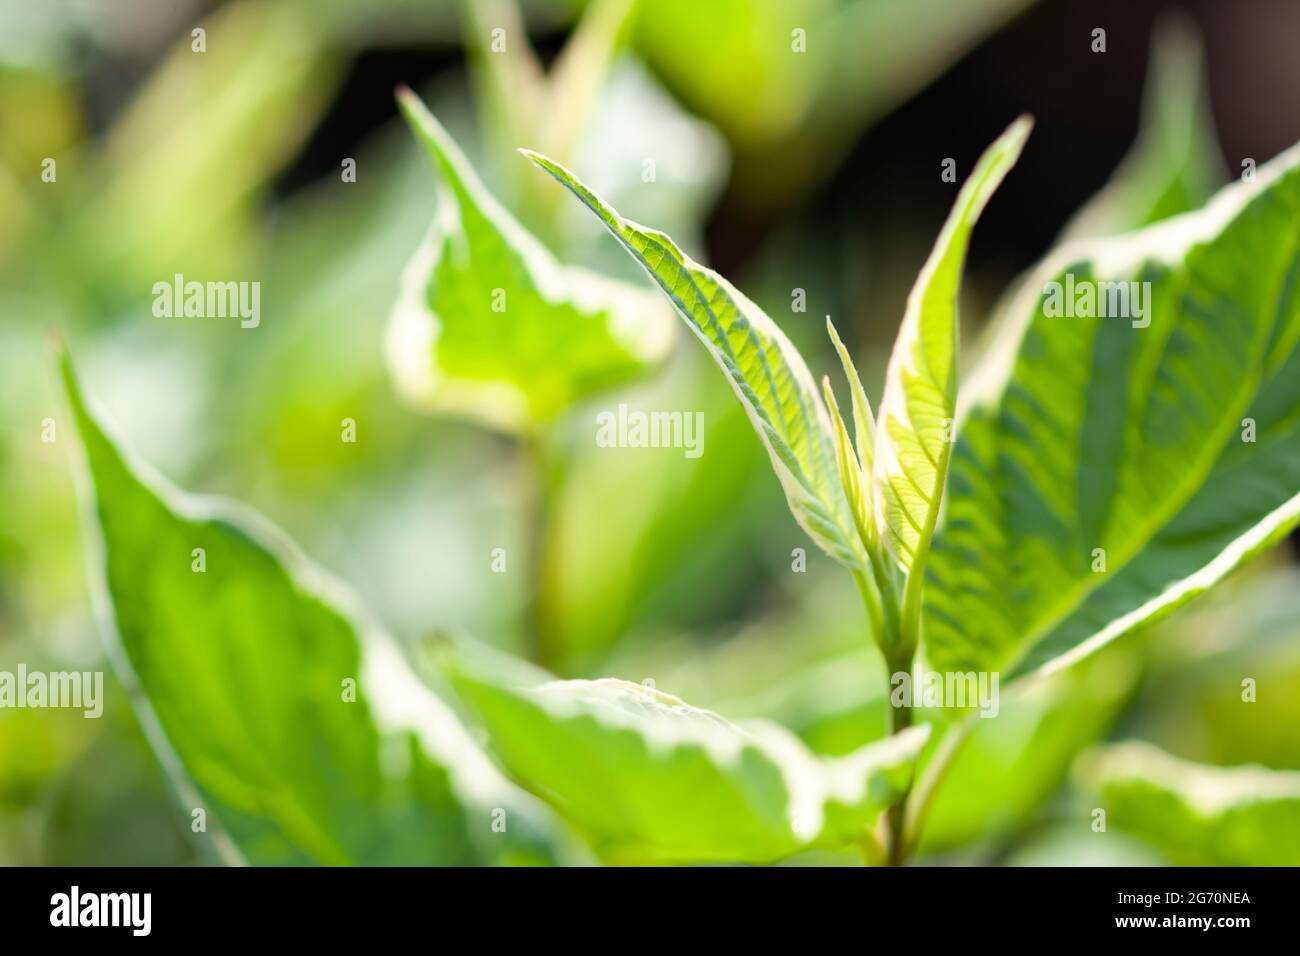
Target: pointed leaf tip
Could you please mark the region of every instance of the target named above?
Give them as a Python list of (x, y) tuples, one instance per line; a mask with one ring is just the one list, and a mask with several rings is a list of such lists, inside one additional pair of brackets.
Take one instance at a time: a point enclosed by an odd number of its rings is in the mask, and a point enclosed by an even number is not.
[(947, 478), (957, 397), (959, 332), (958, 305), (961, 278), (972, 229), (997, 189), (1018, 158), (1032, 126), (1028, 116), (1020, 116), (982, 154), (964, 182), (934, 246), (913, 287), (888, 366), (885, 389), (880, 406), (873, 478), (877, 525), (890, 551), (907, 576), (902, 611), (903, 647), (914, 650), (919, 639), (921, 599), (925, 566)]
[(864, 484), (867, 495), (870, 495), (870, 477), (874, 461), (875, 423), (870, 403), (865, 393), (856, 367), (828, 314), (827, 319), (827, 331), (840, 359), (844, 374), (850, 386), (855, 427), (857, 455), (864, 473)]
[[(937, 672), (1002, 671), (1005, 680), (1056, 671), (1169, 614), (1272, 546), (1299, 523), (1300, 381), (1294, 303), (1279, 309), (1278, 290), (1287, 288), (1295, 269), (1295, 229), (1300, 202), (1300, 150), (1275, 158), (1271, 175), (1233, 184), (1202, 209), (1135, 230), (1154, 208), (1145, 202), (1106, 213), (1124, 233), (1116, 238), (1081, 238), (1058, 249), (1028, 281), (1004, 320), (1010, 333), (985, 368), (991, 387), (972, 408), (958, 439), (944, 531), (936, 538), (928, 570), (924, 632), (926, 663)], [(1074, 276), (1094, 287), (1143, 288), (1147, 322), (1092, 319), (1060, 322), (1035, 291), (1060, 286)], [(1269, 441), (1250, 442), (1241, 430), (1249, 419)], [(1192, 196), (1180, 185), (1175, 203), (1187, 204)]]
[[(493, 196), (457, 143), (413, 93), (398, 102), (417, 139), (432, 159), (438, 178), (439, 211), (421, 247), (416, 251), (391, 314), (387, 346), (388, 362), (402, 394), (423, 410), (463, 416), (511, 433), (527, 432), (552, 419), (581, 399), (634, 378), (657, 366), (667, 355), (676, 328), (670, 311), (641, 288), (581, 268), (564, 266)], [(535, 162), (550, 162), (529, 150), (520, 150)], [(507, 289), (510, 305), (507, 316), (502, 308)]]
[(863, 559), (855, 524), (835, 467), (835, 444), (828, 417), (818, 397), (816, 381), (802, 357), (771, 317), (717, 273), (692, 260), (665, 234), (628, 220), (560, 164), (538, 156), (535, 160), (584, 204), (661, 289), (725, 375), (766, 449), (796, 520), (823, 550), (851, 568), (861, 568)]

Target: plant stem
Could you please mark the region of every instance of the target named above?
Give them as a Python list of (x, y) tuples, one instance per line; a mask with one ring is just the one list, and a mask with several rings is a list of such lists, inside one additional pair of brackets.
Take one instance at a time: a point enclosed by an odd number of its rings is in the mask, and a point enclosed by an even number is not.
[[(910, 787), (888, 811), (889, 832), (888, 855), (888, 866), (901, 866), (905, 862), (907, 851), (905, 828), (907, 816), (907, 805), (910, 792)], [(891, 734), (897, 734), (911, 726), (911, 702), (905, 694), (902, 706), (891, 707)]]
[(918, 843), (925, 820), (941, 784), (963, 745), (970, 737), (975, 725), (975, 714), (967, 714), (961, 723), (949, 728), (913, 790), (904, 819), (904, 853), (911, 853)]
[(882, 613), (880, 599), (875, 589), (862, 572), (855, 570), (853, 574), (860, 591), (872, 631), (871, 637), (879, 646), (883, 647), (885, 622)]
[(867, 832), (863, 836), (859, 846), (864, 865), (870, 867), (883, 865), (886, 859), (886, 854), (884, 848), (874, 834)]
[[(887, 561), (879, 548), (868, 546), (870, 581), (861, 573), (855, 573), (873, 631), (873, 636), (884, 657), (886, 665), (886, 701), (892, 705), (893, 674), (903, 671), (910, 673), (915, 652), (915, 643), (907, 641), (900, 617), (895, 580)], [(893, 866), (903, 865), (907, 847), (905, 837), (907, 790), (887, 813), (887, 864)], [(911, 699), (905, 694), (900, 706), (889, 708), (892, 734), (897, 734), (912, 725)]]
[(549, 623), (550, 618), (546, 604), (548, 591), (554, 587), (554, 569), (547, 559), (559, 483), (559, 468), (556, 457), (549, 455), (544, 437), (533, 436), (522, 439), (520, 457), (524, 480), (530, 487), (525, 545), (527, 549), (522, 617), (527, 657), (542, 667), (554, 667), (559, 653)]

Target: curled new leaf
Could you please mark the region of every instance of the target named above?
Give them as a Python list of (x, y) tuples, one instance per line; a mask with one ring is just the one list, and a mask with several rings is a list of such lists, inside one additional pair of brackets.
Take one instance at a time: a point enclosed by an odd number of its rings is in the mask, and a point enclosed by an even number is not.
[(982, 156), (964, 186), (909, 297), (904, 317), (890, 360), (876, 435), (874, 467), (875, 494), (880, 534), (908, 576), (903, 609), (904, 643), (914, 648), (923, 569), (937, 519), (954, 436), (957, 389), (958, 291), (969, 237), (979, 215), (1019, 155), (1032, 125), (1026, 117), (1016, 121)]
[[(855, 365), (829, 317), (827, 317), (827, 330), (840, 358), (843, 370), (850, 387), (856, 444), (851, 462), (857, 469), (856, 475), (844, 476), (846, 492), (851, 484), (856, 487), (856, 497), (850, 492), (851, 503), (854, 508), (854, 517), (864, 544), (870, 554), (875, 551), (878, 538), (872, 492), (872, 477), (874, 462), (874, 417)], [(828, 393), (827, 401), (838, 418), (834, 401)]]
[(867, 546), (871, 542), (874, 528), (872, 521), (868, 492), (869, 486), (863, 483), (863, 469), (842, 417), (828, 377), (823, 377), (823, 393), (831, 417), (838, 469), (842, 486), (851, 508), (855, 524), (862, 542)]

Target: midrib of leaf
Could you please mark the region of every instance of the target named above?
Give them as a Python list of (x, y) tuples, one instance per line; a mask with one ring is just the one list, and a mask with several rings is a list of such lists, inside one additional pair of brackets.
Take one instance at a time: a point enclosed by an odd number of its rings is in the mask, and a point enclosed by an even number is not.
[[(1112, 549), (1106, 549), (1107, 574), (1093, 574), (1077, 579), (1074, 587), (1064, 592), (1035, 626), (1021, 640), (1020, 649), (1009, 661), (1007, 666), (1012, 669), (1031, 651), (1034, 645), (1068, 617), (1071, 612), (1088, 596), (1118, 574), (1174, 516), (1203, 484), (1213, 470), (1222, 443), (1205, 443), (1215, 452), (1205, 457), (1197, 472), (1188, 474), (1188, 478), (1181, 483), (1177, 495), (1171, 497), (1166, 506), (1152, 515), (1119, 551), (1118, 560), (1112, 559)], [(1218, 429), (1225, 437), (1232, 432), (1232, 420), (1229, 416), (1227, 427)], [(1248, 406), (1248, 402), (1236, 411), (1238, 412)]]
[[(1054, 628), (1021, 659), (1013, 675), (1056, 671), (1137, 625), (1164, 615), (1207, 588), (1233, 568), (1282, 538), (1300, 518), (1300, 496), (1291, 493), (1300, 483), (1300, 435), (1295, 432), (1300, 419), (1300, 405), (1291, 402), (1289, 413), (1260, 419), (1260, 428), (1267, 426), (1270, 440), (1262, 441), (1255, 450), (1230, 438), (1206, 483), (1151, 543), (1157, 547), (1194, 551), (1208, 556), (1162, 590), (1139, 587), (1140, 604), (1125, 603), (1117, 616), (1092, 615), (1080, 608), (1077, 619), (1068, 617), (1059, 630)], [(1247, 524), (1233, 525), (1216, 516), (1214, 500), (1233, 500), (1260, 490), (1277, 503), (1262, 513), (1256, 508), (1248, 508)], [(1251, 407), (1252, 413), (1276, 386), (1300, 382), (1293, 372), (1300, 369), (1300, 352), (1292, 355), (1292, 378), (1276, 377), (1260, 392)], [(1106, 605), (1106, 591), (1126, 588), (1126, 576), (1117, 574), (1099, 588), (1101, 603)], [(1272, 492), (1242, 475), (1266, 476)], [(1142, 550), (1132, 561), (1141, 566), (1148, 551)], [(1141, 567), (1133, 572), (1141, 580)], [(1258, 410), (1267, 416), (1267, 407)]]
[[(794, 457), (787, 420), (779, 414), (781, 429), (778, 434), (767, 409), (740, 370), (738, 357), (732, 347), (728, 330), (724, 328), (713, 306), (714, 296), (705, 297), (691, 270), (696, 265), (665, 235), (644, 227), (636, 227), (659, 254), (659, 262), (653, 263), (623, 235), (621, 218), (616, 218), (612, 209), (603, 209), (594, 205), (584, 196), (584, 202), (603, 219), (617, 230), (616, 234), (624, 246), (640, 261), (657, 284), (684, 313), (692, 314), (685, 302), (658, 272), (665, 258), (671, 258), (678, 276), (686, 282), (704, 304), (709, 323), (725, 350), (729, 375), (734, 383), (750, 400), (753, 407), (762, 414), (765, 426), (783, 443), (779, 450), (788, 454), (787, 465), (810, 494), (816, 495), (816, 489), (804, 473), (803, 465)], [(764, 376), (773, 396), (780, 394), (771, 365), (747, 318), (720, 281), (715, 295), (723, 297), (735, 310), (740, 324), (749, 343), (760, 360)], [(796, 388), (795, 394), (804, 424), (811, 436), (815, 434), (803, 397)], [(823, 451), (820, 442), (813, 442), (819, 454)], [(707, 344), (716, 344), (713, 339), (703, 338)]]
[[(1283, 289), (1279, 296), (1279, 311), (1274, 320), (1274, 335), (1270, 338), (1265, 365), (1265, 377), (1270, 380), (1280, 372), (1300, 343), (1300, 309), (1294, 310), (1286, 324), (1280, 321), (1284, 316), (1284, 303), (1292, 296), (1300, 294), (1300, 254), (1293, 253), (1291, 267), (1284, 276)], [(1296, 247), (1300, 252), (1300, 234), (1296, 235)]]
[[(665, 234), (625, 219), (561, 165), (533, 151), (520, 151), (570, 190), (596, 216), (687, 319), (692, 332), (719, 361), (748, 414), (767, 438), (767, 444), (804, 495), (798, 506), (803, 519), (814, 525), (818, 534), (837, 549), (839, 558), (854, 567), (866, 567), (861, 543), (852, 531), (852, 516), (838, 484), (818, 482), (814, 474), (835, 475), (828, 425), (823, 431), (821, 420), (805, 400), (804, 389), (813, 397), (816, 384), (798, 381), (798, 364), (789, 360), (790, 391), (797, 409), (796, 423), (801, 424), (809, 446), (806, 464), (796, 453), (791, 421), (783, 414), (778, 376), (744, 309), (757, 307), (725, 279), (692, 260)], [(769, 391), (770, 404), (763, 401), (745, 376), (731, 333), (738, 332), (749, 346)], [(800, 364), (801, 360), (774, 323), (769, 347), (783, 353), (787, 345)], [(691, 289), (703, 315), (703, 324), (678, 291), (679, 285)], [(721, 300), (736, 317), (729, 326), (724, 324), (716, 305)], [(709, 295), (699, 281), (713, 284)], [(663, 275), (671, 265), (672, 281)]]
[[(1241, 414), (1248, 410), (1252, 400), (1260, 392), (1260, 375), (1243, 376), (1233, 395), (1233, 404), (1221, 414), (1213, 432), (1213, 438), (1204, 442), (1196, 459), (1196, 470), (1184, 470), (1182, 479), (1160, 509), (1149, 513), (1148, 517), (1118, 550), (1119, 556), (1112, 571), (1110, 548), (1106, 550), (1107, 574), (1091, 574), (1079, 580), (1073, 592), (1068, 592), (1058, 601), (1042, 624), (1032, 631), (1010, 663), (1013, 668), (1031, 650), (1033, 646), (1066, 618), (1070, 612), (1090, 594), (1120, 572), (1186, 504), (1205, 483), (1221, 456), (1224, 444), (1236, 428)], [(1268, 335), (1257, 336), (1256, 344), (1261, 347), (1271, 336), (1282, 298), (1280, 289), (1274, 300), (1274, 320), (1267, 327)], [(1297, 242), (1292, 239), (1290, 256), (1291, 266), (1283, 272), (1283, 279), (1297, 265)], [(1113, 493), (1108, 513), (1113, 520), (1115, 497)], [(1166, 350), (1173, 334), (1172, 330), (1163, 343)], [(1150, 402), (1150, 388), (1146, 399)]]
[[(1116, 547), (1106, 547), (1107, 573), (1079, 576), (1058, 595), (1030, 629), (1015, 634), (1016, 650), (1005, 666), (1012, 672), (1040, 641), (1062, 623), (1090, 595), (1115, 578), (1188, 503), (1213, 472), (1239, 419), (1272, 376), (1259, 371), (1284, 340), (1300, 337), (1297, 320), (1279, 334), (1278, 325), (1300, 261), (1300, 233), (1292, 231), (1287, 251), (1279, 256), (1277, 291), (1269, 300), (1273, 318), (1267, 323), (1259, 323), (1250, 349), (1257, 372), (1241, 377), (1232, 393), (1232, 402), (1221, 407), (1210, 438), (1200, 443), (1191, 468), (1183, 469), (1172, 493), (1161, 500), (1155, 509), (1147, 510), (1129, 535)], [(1152, 388), (1164, 357), (1186, 313), (1179, 307), (1177, 323), (1168, 323), (1157, 349), (1150, 349), (1141, 382), (1142, 414), (1129, 419), (1137, 422), (1126, 436), (1126, 450), (1122, 463), (1127, 473), (1141, 468), (1141, 456), (1132, 454), (1131, 441), (1142, 443), (1141, 426), (1150, 407)], [(1191, 271), (1185, 265), (1171, 277), (1173, 300), (1181, 303)], [(1001, 456), (995, 453), (998, 463), (995, 496), (1005, 503), (1006, 482), (1002, 475)], [(1118, 488), (1108, 498), (1106, 529), (1118, 519), (1115, 513)], [(1213, 235), (1199, 237), (1198, 244), (1216, 238), (1232, 223), (1229, 218)], [(1234, 210), (1237, 215), (1253, 200), (1265, 199), (1261, 192)], [(1272, 513), (1286, 513), (1287, 504)], [(1279, 179), (1296, 172), (1284, 170)], [(1280, 365), (1272, 374), (1279, 374), (1285, 367)], [(1134, 266), (1134, 274), (1141, 274), (1141, 268)], [(1157, 328), (1155, 322), (1142, 332)], [(1169, 229), (1169, 222), (1156, 228)]]

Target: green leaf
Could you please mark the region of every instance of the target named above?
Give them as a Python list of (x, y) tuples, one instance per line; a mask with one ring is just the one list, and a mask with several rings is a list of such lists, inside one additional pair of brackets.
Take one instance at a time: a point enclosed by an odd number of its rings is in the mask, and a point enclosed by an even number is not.
[(1109, 827), (1125, 831), (1158, 848), (1173, 864), (1191, 866), (1300, 866), (1300, 772), (1271, 770), (1254, 764), (1228, 768), (1185, 762), (1143, 742), (1132, 741), (1107, 747), (1081, 761), (1082, 774), (1099, 792)]
[(1142, 675), (1141, 658), (1133, 646), (1114, 646), (1076, 667), (1002, 694), (996, 719), (973, 719), (974, 727), (950, 763), (920, 832), (920, 852), (942, 852), (973, 842), (1013, 838), (1060, 787), (1079, 751), (1105, 738), (1106, 732), (1131, 701), (1132, 693)]
[[(727, 390), (718, 387), (707, 355), (688, 351), (640, 395), (643, 408), (686, 408), (703, 414), (703, 455), (693, 460), (682, 455), (662, 456), (651, 469), (641, 448), (601, 448), (592, 443), (571, 445), (548, 544), (548, 556), (565, 573), (549, 576), (541, 605), (548, 618), (547, 632), (563, 652), (557, 659), (558, 669), (576, 674), (602, 665), (611, 649), (630, 646), (625, 639), (631, 632), (681, 633), (744, 602), (752, 573), (761, 567), (760, 541), (773, 504), (781, 504), (761, 443), (755, 440), (749, 420)], [(735, 569), (735, 578), (724, 586), (715, 572), (720, 566)], [(638, 506), (628, 508), (628, 487), (635, 487)]]
[(692, 112), (721, 126), (737, 150), (739, 162), (731, 187), (748, 204), (780, 205), (835, 170), (866, 127), (924, 88), (961, 56), (1029, 4), (1027, 0), (865, 0), (718, 0), (658, 0), (640, 5), (634, 44)]
[(580, 400), (630, 380), (658, 364), (668, 354), (674, 327), (667, 309), (644, 290), (583, 269), (562, 266), (492, 198), (447, 133), (411, 92), (398, 95), (402, 110), (432, 158), (439, 174), (439, 210), (429, 233), (409, 265), (390, 322), (387, 346), (390, 366), (403, 396), (430, 411), (460, 415), (512, 432), (530, 432)]
[[(86, 498), (93, 556), (92, 580), (106, 641), (123, 684), (132, 690), (140, 721), (178, 790), (187, 825), (195, 808), (206, 812), (205, 845), (222, 861), (270, 864), (476, 864), (556, 861), (564, 847), (550, 813), (503, 779), (442, 702), (417, 680), (390, 639), (362, 617), (341, 587), (307, 562), (275, 528), (231, 504), (181, 494), (157, 478), (145, 482), (105, 433), (83, 399), (66, 354), (61, 368), (90, 478)], [(506, 833), (493, 830), (495, 808), (506, 812)]]
[(874, 480), (879, 532), (908, 577), (904, 601), (904, 640), (914, 649), (914, 620), (918, 614), (922, 573), (939, 510), (953, 441), (957, 387), (957, 353), (959, 341), (958, 291), (970, 234), (979, 215), (1020, 154), (1032, 124), (1022, 116), (983, 154), (964, 186), (912, 290), (889, 363), (875, 440)]
[[(1300, 149), (1292, 149), (1258, 171), (1257, 179), (1228, 186), (1202, 211), (1164, 221), (1130, 236), (1067, 245), (1033, 275), (1015, 308), (1018, 349), (1012, 367), (992, 373), (1001, 387), (964, 420), (953, 464), (946, 525), (934, 544), (926, 593), (925, 637), (928, 659), (939, 670), (1055, 669), (1173, 610), (1285, 535), (1300, 519), (1300, 302), (1295, 282), (1300, 262)], [(1068, 276), (1080, 287), (1100, 281), (1150, 282), (1143, 318), (1054, 316), (1057, 289), (1064, 300)]]
[[(1177, 751), (1187, 758), (1220, 765), (1258, 763), (1278, 769), (1300, 770), (1300, 564), (1284, 560), (1257, 563), (1157, 630), (1160, 638), (1152, 642), (1151, 663), (1144, 678), (1140, 713), (1134, 715), (1151, 743)], [(1268, 690), (1243, 707), (1244, 675), (1254, 675)], [(1231, 674), (1242, 675), (1236, 681), (1224, 677)]]
[[(1194, 23), (1181, 14), (1169, 14), (1155, 25), (1138, 139), (1102, 189), (1092, 196), (1069, 222), (1054, 244), (1053, 253), (1066, 242), (1129, 232), (1175, 215), (1200, 208), (1226, 178), (1219, 154), (1209, 102), (1203, 52)], [(1019, 325), (1011, 311), (1023, 289), (1027, 276), (1005, 290), (982, 334), (981, 362), (964, 381), (959, 396), (959, 412), (999, 386), (996, 376), (1000, 363), (994, 353), (1014, 359)]]
[(862, 466), (838, 407), (836, 399), (828, 377), (823, 377), (822, 390), (830, 414), (838, 469), (841, 485), (847, 498), (860, 539), (867, 544), (873, 540), (874, 526), (871, 516), (870, 500), (865, 490), (870, 487), (863, 482)]
[(822, 549), (851, 568), (864, 568), (865, 561), (848, 500), (840, 484), (831, 422), (804, 360), (775, 322), (719, 274), (691, 260), (667, 235), (627, 220), (560, 164), (530, 150), (521, 151), (566, 187), (588, 207), (659, 286), (724, 373), (765, 446), (796, 520)]
[(917, 728), (836, 759), (817, 758), (787, 730), (761, 721), (740, 727), (712, 712), (692, 707), (674, 696), (618, 679), (560, 681), (524, 688), (457, 659), (447, 666), (452, 684), (483, 718), (492, 746), (510, 774), (586, 832), (609, 860), (620, 862), (772, 862), (809, 848), (863, 844), (881, 811), (902, 794), (929, 728)]
[(874, 469), (874, 440), (875, 424), (870, 404), (863, 388), (857, 369), (833, 324), (828, 316), (827, 323), (827, 331), (840, 358), (845, 376), (850, 386), (855, 429), (856, 451), (864, 476), (869, 477)]
[(565, 220), (556, 211), (559, 195), (552, 189), (541, 190), (536, 176), (522, 175), (513, 150), (519, 143), (532, 143), (567, 162), (574, 156), (585, 134), (596, 126), (597, 113), (609, 86), (616, 58), (623, 46), (635, 0), (596, 0), (587, 4), (548, 71), (529, 43), (527, 24), (516, 0), (461, 0), (461, 14), (480, 124), (491, 143), (490, 155), (507, 159), (494, 181), (506, 191), (502, 198), (534, 234), (561, 252), (564, 248), (551, 240), (563, 241)]
[[(127, 107), (117, 114), (101, 148), (86, 159), (86, 176), (69, 177), (71, 188), (87, 187), (64, 217), (51, 217), (59, 233), (41, 243), (69, 258), (55, 279), (58, 294), (67, 294), (68, 274), (98, 285), (88, 297), (100, 307), (107, 291), (134, 304), (141, 288), (177, 273), (201, 280), (255, 273), (261, 263), (263, 192), (296, 157), (330, 103), (344, 72), (314, 12), (295, 4), (238, 2), (213, 8), (201, 23), (207, 37), (207, 51), (196, 56), (188, 29), (136, 91)], [(86, 311), (87, 304), (79, 301), (71, 311)]]
[[(872, 493), (872, 476), (874, 469), (874, 417), (855, 365), (829, 317), (827, 317), (827, 330), (840, 358), (844, 373), (850, 387), (855, 430), (856, 446), (849, 446), (846, 431), (828, 383), (824, 382), (824, 389), (835, 426), (835, 437), (842, 484), (848, 495), (860, 536), (869, 552), (874, 550), (878, 541)], [(850, 466), (856, 470), (854, 474), (845, 474), (845, 468)]]

